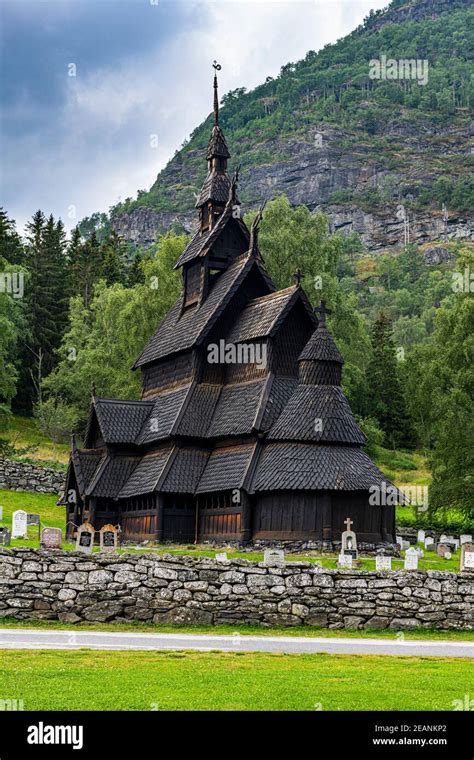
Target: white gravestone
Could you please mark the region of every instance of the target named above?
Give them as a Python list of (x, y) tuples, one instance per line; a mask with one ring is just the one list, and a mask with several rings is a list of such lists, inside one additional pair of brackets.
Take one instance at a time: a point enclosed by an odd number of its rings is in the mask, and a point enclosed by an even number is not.
[(100, 552), (111, 552), (116, 551), (118, 544), (118, 528), (111, 524), (108, 524), (103, 526), (100, 530)]
[(376, 555), (376, 571), (391, 571), (392, 567), (391, 566), (392, 559), (390, 556)]
[(432, 536), (427, 536), (425, 539), (425, 549), (429, 550), (434, 548), (434, 540)]
[(462, 545), (461, 552), (461, 562), (460, 567), (461, 571), (466, 570), (474, 570), (474, 543), (470, 542), (467, 542)]
[(344, 523), (347, 527), (347, 530), (343, 531), (341, 538), (341, 555), (351, 556), (355, 560), (359, 559), (358, 558), (357, 540), (355, 532), (352, 531), (351, 528), (353, 521), (348, 517)]
[(466, 543), (472, 542), (472, 535), (470, 534), (461, 534), (460, 537), (460, 543), (462, 546), (465, 542)]
[(18, 510), (13, 513), (12, 518), (12, 538), (23, 538), (27, 537), (27, 512), (23, 510)]
[(421, 529), (419, 529), (417, 535), (417, 542), (422, 543), (426, 542), (425, 541), (425, 531)]
[(217, 562), (227, 562), (228, 560), (227, 554), (226, 552), (222, 552), (216, 554), (215, 558)]
[(0, 522), (3, 518), (3, 506), (0, 506)]
[(346, 568), (351, 569), (353, 566), (353, 558), (351, 554), (345, 555), (347, 554), (340, 554), (338, 558), (338, 566), (342, 568)]
[(282, 566), (285, 564), (284, 551), (280, 549), (268, 549), (264, 551), (264, 564), (268, 566)]
[(89, 523), (84, 523), (79, 527), (77, 531), (76, 546), (76, 551), (88, 554), (92, 553), (93, 549), (94, 542), (95, 530), (93, 526)]
[(415, 548), (410, 548), (405, 552), (404, 569), (407, 570), (418, 570), (418, 563), (419, 557), (418, 553)]

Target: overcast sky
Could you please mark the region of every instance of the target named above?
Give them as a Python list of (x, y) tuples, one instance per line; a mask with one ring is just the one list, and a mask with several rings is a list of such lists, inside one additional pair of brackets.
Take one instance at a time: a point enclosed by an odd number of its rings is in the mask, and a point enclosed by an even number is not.
[(107, 211), (111, 205), (150, 187), (159, 171), (191, 132), (212, 109), (212, 62), (215, 58), (223, 65), (219, 76), (220, 94), (242, 86), (250, 89), (278, 72), (281, 66), (342, 37), (360, 24), (371, 8), (383, 8), (389, 0), (117, 0), (0, 0), (2, 46), (1, 193), (0, 201), (21, 231), (25, 222), (38, 208), (62, 218), (68, 228), (93, 211)]

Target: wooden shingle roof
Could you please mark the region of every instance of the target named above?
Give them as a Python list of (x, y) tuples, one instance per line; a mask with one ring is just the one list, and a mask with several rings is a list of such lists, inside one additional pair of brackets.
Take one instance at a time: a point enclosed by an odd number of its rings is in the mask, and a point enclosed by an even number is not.
[(241, 488), (246, 478), (257, 444), (249, 443), (238, 446), (226, 447), (214, 449), (211, 454), (197, 486), (196, 492), (201, 493)]
[(143, 425), (137, 440), (138, 444), (149, 444), (166, 438), (170, 436), (186, 401), (192, 385), (186, 385), (160, 395), (152, 402), (152, 408)]
[(145, 422), (153, 407), (153, 401), (123, 401), (94, 397), (93, 406), (104, 441), (111, 444), (120, 443), (132, 443), (137, 440)]
[(298, 359), (300, 361), (335, 362), (343, 365), (343, 359), (337, 347), (331, 334), (324, 323), (320, 323), (303, 349)]
[(263, 445), (252, 481), (250, 492), (280, 490), (366, 490), (375, 485), (379, 486), (388, 480), (363, 450), (357, 447), (316, 445), (307, 443), (269, 442)]
[(163, 492), (185, 493), (194, 494), (206, 464), (210, 455), (210, 451), (191, 447), (184, 447), (177, 450), (176, 455), (172, 463), (160, 489)]
[(261, 269), (269, 290), (275, 289), (272, 282), (257, 259), (247, 256), (241, 256), (219, 276), (204, 302), (197, 306), (182, 312), (183, 295), (173, 306), (156, 331), (135, 363), (134, 369), (169, 355), (189, 348), (200, 343), (219, 317), (223, 310), (251, 270), (255, 268)]
[(106, 455), (102, 458), (96, 471), (86, 491), (86, 495), (90, 496), (115, 499), (125, 484), (128, 480), (140, 461), (140, 456), (128, 456), (120, 455)]
[(233, 213), (234, 201), (229, 198), (223, 211), (210, 231), (203, 233), (197, 231), (178, 259), (174, 267), (176, 269), (192, 261), (197, 258), (206, 256), (221, 234), (228, 223), (236, 225), (244, 240), (249, 244), (250, 238), (250, 232), (241, 218), (234, 218)]
[(284, 319), (297, 300), (301, 300), (314, 324), (316, 324), (316, 318), (309, 302), (303, 290), (297, 286), (292, 286), (283, 290), (276, 291), (251, 300), (239, 314), (227, 337), (227, 342), (236, 343), (261, 337), (272, 336), (278, 329)]
[(170, 459), (173, 448), (172, 444), (168, 444), (155, 451), (150, 452), (141, 458), (134, 471), (130, 473), (126, 480), (122, 484), (121, 488), (118, 494), (118, 498), (122, 499), (149, 493), (153, 493), (156, 489), (164, 473), (165, 468)]
[(326, 385), (298, 385), (277, 421), (270, 430), (268, 438), (272, 440), (292, 440), (362, 445), (366, 444), (366, 438), (354, 419), (348, 402), (340, 386)]
[(227, 173), (219, 173), (212, 171), (207, 176), (204, 182), (196, 203), (195, 206), (199, 207), (210, 200), (226, 204), (228, 199), (231, 181)]

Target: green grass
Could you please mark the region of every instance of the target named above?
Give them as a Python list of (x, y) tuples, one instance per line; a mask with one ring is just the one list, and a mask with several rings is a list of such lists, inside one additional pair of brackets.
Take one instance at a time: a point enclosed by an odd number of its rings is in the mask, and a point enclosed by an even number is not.
[(32, 448), (26, 453), (17, 458), (21, 461), (26, 461), (43, 464), (43, 466), (67, 465), (69, 457), (69, 443), (55, 443), (41, 432), (35, 419), (18, 415), (11, 415), (6, 428), (1, 430), (0, 437), (6, 439), (17, 449)]
[(431, 481), (431, 476), (426, 457), (419, 451), (410, 452), (397, 450), (391, 450), (380, 446), (376, 446), (373, 458), (376, 464), (391, 482), (395, 483), (399, 487), (403, 489), (403, 486), (417, 486), (429, 485)]
[(452, 710), (452, 700), (464, 698), (465, 686), (474, 675), (472, 662), (459, 658), (435, 658), (332, 655), (297, 655), (254, 653), (204, 653), (184, 651), (164, 652), (96, 652), (80, 650), (76, 651), (3, 651), (0, 655), (0, 680), (3, 695), (13, 695), (17, 699), (23, 699), (25, 710), (308, 710)]
[[(166, 625), (134, 621), (123, 623), (93, 623), (85, 621), (75, 625), (53, 620), (18, 620), (11, 618), (0, 618), (0, 629), (9, 628), (52, 630), (118, 632), (147, 633), (176, 633), (207, 634), (231, 636), (237, 633), (244, 635), (277, 636), (296, 636), (334, 638), (378, 638), (392, 640), (400, 638), (400, 632), (393, 630), (337, 630), (306, 626), (283, 627), (285, 626), (268, 627), (253, 625), (221, 625), (217, 626), (207, 625)], [(403, 638), (409, 640), (474, 641), (474, 631), (440, 630), (421, 628), (403, 631)]]

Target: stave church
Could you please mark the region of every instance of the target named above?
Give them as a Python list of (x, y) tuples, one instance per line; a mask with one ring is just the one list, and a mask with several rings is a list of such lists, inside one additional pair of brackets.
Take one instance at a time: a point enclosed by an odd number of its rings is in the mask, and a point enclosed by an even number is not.
[(372, 506), (370, 496), (373, 489), (382, 488), (385, 478), (364, 451), (365, 437), (357, 424), (341, 388), (343, 360), (327, 326), (325, 304), (314, 311), (301, 285), (298, 271), (294, 285), (278, 291), (265, 268), (258, 244), (259, 211), (250, 230), (242, 220), (237, 192), (238, 172), (231, 178), (228, 173), (229, 150), (219, 122), (217, 79), (214, 75), (214, 122), (206, 154), (208, 172), (197, 201), (197, 230), (175, 265), (182, 272), (182, 293), (138, 357), (132, 369), (141, 373), (142, 389), (140, 401), (124, 401), (98, 397), (94, 390), (82, 449), (73, 437), (65, 493), (60, 503), (66, 507), (69, 536), (82, 521), (89, 521), (98, 530), (108, 522), (120, 525), (123, 539), (165, 542), (314, 542), (330, 550), (339, 539), (349, 514), (359, 541), (374, 544), (395, 542), (395, 506)]

